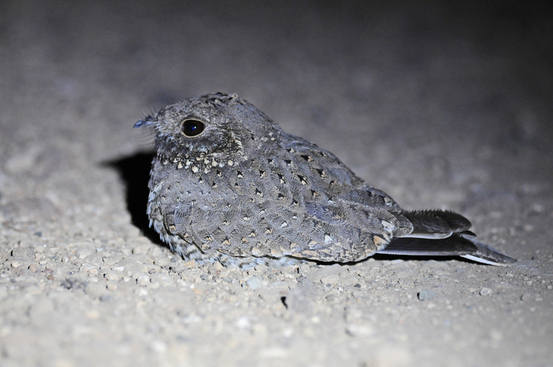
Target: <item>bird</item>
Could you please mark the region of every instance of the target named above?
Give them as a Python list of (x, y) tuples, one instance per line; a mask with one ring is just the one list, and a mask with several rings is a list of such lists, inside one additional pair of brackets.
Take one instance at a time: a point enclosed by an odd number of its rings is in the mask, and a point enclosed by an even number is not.
[(471, 222), (461, 214), (445, 210), (405, 210), (385, 192), (370, 185), (360, 178), (332, 153), (305, 139), (286, 132), (264, 112), (236, 94), (217, 92), (187, 99), (175, 104), (168, 105), (136, 122), (133, 126), (152, 128), (155, 135), (155, 152), (150, 172), (147, 211), (149, 223), (168, 247), (183, 258), (225, 262), (269, 260), (310, 261), (318, 263), (358, 263), (376, 254), (435, 257), (443, 256), (461, 257), (475, 262), (492, 265), (506, 265), (517, 261), (479, 241), (471, 229)]

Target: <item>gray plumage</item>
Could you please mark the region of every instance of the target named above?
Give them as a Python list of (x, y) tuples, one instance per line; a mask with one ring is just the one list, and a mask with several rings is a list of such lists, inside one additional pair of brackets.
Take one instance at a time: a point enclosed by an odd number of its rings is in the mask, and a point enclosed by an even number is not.
[(156, 115), (137, 122), (134, 127), (151, 126), (156, 132), (156, 154), (152, 165), (147, 213), (151, 224), (172, 250), (183, 256), (216, 259), (223, 257), (258, 258), (294, 258), (325, 262), (357, 262), (377, 253), (419, 255), (457, 255), (487, 263), (507, 263), (514, 260), (476, 241), (468, 220), (459, 214), (446, 211), (405, 211), (387, 194), (368, 185), (358, 177), (333, 154), (304, 139), (286, 133), (266, 115), (251, 104), (235, 95), (216, 93), (186, 100), (180, 103), (164, 107)]

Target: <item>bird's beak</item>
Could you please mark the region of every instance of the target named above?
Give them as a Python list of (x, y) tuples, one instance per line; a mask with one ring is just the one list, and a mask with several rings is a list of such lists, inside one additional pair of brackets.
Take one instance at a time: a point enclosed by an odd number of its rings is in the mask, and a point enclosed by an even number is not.
[(153, 124), (154, 124), (154, 122), (149, 120), (139, 120), (134, 124), (133, 128), (136, 128), (144, 126), (149, 126)]

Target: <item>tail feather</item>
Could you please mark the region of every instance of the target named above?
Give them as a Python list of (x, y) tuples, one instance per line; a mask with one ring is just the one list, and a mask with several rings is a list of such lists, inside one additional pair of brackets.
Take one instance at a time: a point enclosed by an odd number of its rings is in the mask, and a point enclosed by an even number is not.
[(437, 210), (423, 210), (419, 211), (406, 211), (402, 213), (411, 223), (413, 226), (413, 231), (405, 237), (424, 238), (433, 239), (449, 237), (452, 233), (456, 233), (466, 231), (471, 227), (471, 223), (468, 219), (461, 215), (451, 211)]
[(472, 232), (467, 231), (460, 233), (456, 233), (446, 238), (440, 239), (414, 238), (402, 237), (404, 238), (395, 238), (382, 250), (377, 252), (381, 254), (417, 256), (459, 256), (474, 261), (486, 264), (495, 265), (506, 265), (515, 262), (516, 260), (499, 252), (491, 247), (478, 241)]

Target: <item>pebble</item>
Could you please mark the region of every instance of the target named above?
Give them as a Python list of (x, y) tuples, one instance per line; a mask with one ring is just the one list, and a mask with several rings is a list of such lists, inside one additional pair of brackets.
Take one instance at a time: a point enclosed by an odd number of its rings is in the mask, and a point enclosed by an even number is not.
[(105, 295), (102, 295), (98, 297), (101, 302), (108, 302), (112, 300), (113, 298), (112, 296), (108, 294), (103, 294)]
[(493, 329), (490, 331), (490, 335), (493, 340), (497, 341), (501, 341), (503, 339), (503, 335), (500, 331)]
[(93, 320), (99, 319), (101, 315), (97, 310), (90, 310), (85, 313), (85, 315), (86, 317)]
[(119, 266), (113, 266), (112, 269), (113, 270), (116, 272), (123, 272), (125, 269), (125, 267), (121, 265)]
[(251, 324), (248, 318), (246, 317), (240, 317), (236, 322), (236, 326), (240, 329), (249, 329), (251, 326)]
[(173, 284), (173, 281), (171, 277), (165, 272), (157, 272), (159, 273), (155, 273), (150, 276), (150, 281), (151, 283), (165, 286), (169, 286)]
[(420, 301), (424, 301), (429, 300), (435, 298), (436, 294), (432, 291), (431, 290), (423, 289), (424, 290), (420, 290), (417, 294), (417, 299)]
[(340, 278), (339, 275), (340, 274), (328, 274), (330, 275), (326, 275), (321, 278), (321, 283), (325, 285), (332, 285), (338, 283)]
[(140, 288), (135, 291), (135, 294), (139, 296), (144, 297), (148, 296), (149, 294), (147, 290), (143, 288)]
[(67, 278), (62, 281), (60, 285), (64, 288), (69, 290), (74, 289), (86, 289), (87, 285), (86, 282), (84, 282), (78, 279), (72, 278)]
[(365, 323), (352, 323), (348, 325), (347, 325), (345, 329), (346, 333), (351, 336), (366, 336), (374, 334), (375, 332), (374, 328), (370, 325)]
[(107, 291), (105, 282), (99, 281), (97, 282), (89, 282), (85, 290), (86, 294), (87, 294), (93, 297), (99, 297), (106, 294)]
[(141, 275), (136, 278), (136, 283), (141, 286), (146, 286), (150, 284), (150, 278), (149, 276), (144, 274), (145, 275)]
[(82, 246), (86, 246), (83, 244), (79, 244), (79, 247), (76, 253), (77, 257), (82, 260), (94, 254), (95, 254), (95, 250), (92, 248), (93, 244), (91, 243), (86, 245), (90, 247), (80, 247)]
[(278, 359), (284, 358), (288, 355), (288, 351), (286, 349), (279, 347), (275, 346), (272, 346), (261, 349), (259, 353), (262, 358), (280, 358)]
[(108, 271), (104, 274), (105, 279), (109, 281), (117, 281), (121, 279), (122, 277), (120, 273), (115, 271), (110, 271), (112, 270)]
[(530, 299), (530, 295), (527, 293), (525, 293), (520, 296), (520, 300), (524, 302), (529, 300)]
[(83, 264), (80, 269), (81, 271), (86, 272), (87, 275), (91, 277), (94, 277), (98, 275), (98, 269), (97, 265), (88, 263), (83, 263)]
[(38, 272), (39, 270), (39, 268), (37, 264), (33, 263), (32, 263), (28, 266), (28, 270), (34, 273)]
[(37, 146), (32, 147), (21, 151), (17, 154), (14, 154), (8, 157), (5, 162), (4, 167), (5, 170), (10, 173), (19, 173), (27, 170), (31, 170), (36, 164), (36, 160), (40, 155), (41, 148)]
[(167, 350), (167, 346), (164, 342), (157, 340), (155, 341), (153, 341), (151, 345), (152, 350), (157, 351), (155, 352), (161, 353), (165, 352)]
[(480, 289), (479, 294), (481, 296), (489, 296), (493, 294), (493, 290), (489, 288), (485, 287), (484, 287)]
[(154, 264), (161, 267), (168, 267), (171, 263), (171, 259), (170, 257), (161, 255), (162, 256), (160, 256), (154, 260)]
[(135, 255), (141, 255), (147, 253), (149, 246), (146, 244), (142, 244), (132, 248), (131, 252)]
[(283, 337), (288, 338), (292, 337), (294, 334), (294, 329), (292, 328), (285, 328), (284, 330), (283, 328), (282, 335)]
[(263, 286), (263, 282), (257, 277), (253, 276), (246, 281), (246, 283), (249, 288), (254, 290), (257, 289), (261, 288)]
[(190, 260), (184, 261), (183, 264), (185, 269), (191, 269), (196, 267), (197, 265), (196, 261), (192, 259)]
[(543, 213), (545, 208), (544, 207), (543, 205), (539, 203), (536, 203), (531, 206), (531, 212), (536, 213), (534, 214), (539, 214)]
[(53, 366), (56, 367), (74, 367), (75, 365), (72, 361), (65, 359), (61, 358), (63, 359), (56, 359), (54, 362)]
[(263, 325), (265, 324), (254, 324), (252, 327), (252, 329), (254, 333), (257, 337), (266, 337), (268, 333), (267, 326)]

